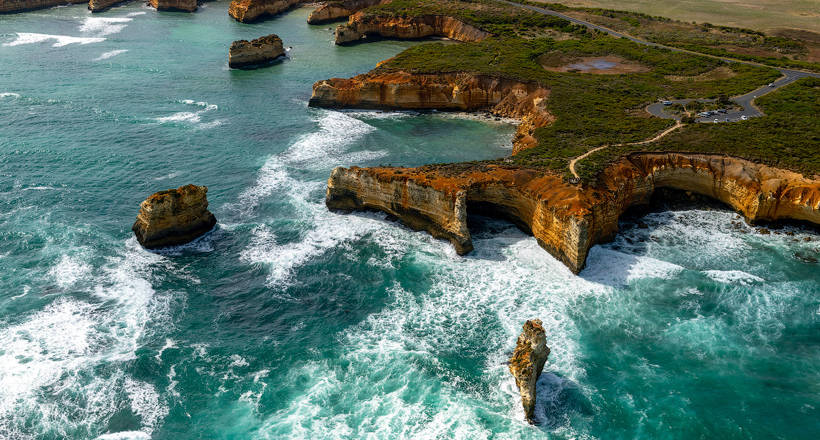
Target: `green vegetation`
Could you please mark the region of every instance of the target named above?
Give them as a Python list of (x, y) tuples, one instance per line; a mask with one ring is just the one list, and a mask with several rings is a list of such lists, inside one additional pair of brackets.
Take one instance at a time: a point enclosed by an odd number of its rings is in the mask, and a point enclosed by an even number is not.
[(726, 57), (778, 67), (820, 71), (820, 64), (810, 54), (818, 49), (816, 42), (778, 36), (767, 35), (762, 32), (749, 29), (713, 25), (709, 23), (689, 23), (637, 12), (598, 8), (570, 8), (561, 4), (538, 2), (523, 0), (511, 0), (521, 3), (544, 7), (612, 29), (616, 31), (656, 43), (719, 57)]
[[(403, 71), (430, 74), (441, 73), (468, 72), (523, 81), (537, 82), (552, 90), (547, 105), (550, 112), (558, 118), (554, 123), (535, 132), (538, 146), (522, 152), (511, 159), (517, 164), (547, 169), (567, 174), (569, 161), (591, 149), (602, 145), (643, 140), (672, 125), (672, 121), (650, 117), (644, 107), (660, 98), (716, 98), (722, 95), (736, 95), (745, 93), (780, 76), (774, 69), (736, 64), (729, 65), (736, 75), (726, 80), (690, 82), (670, 81), (664, 77), (670, 74), (697, 75), (725, 64), (718, 60), (667, 50), (641, 46), (626, 40), (597, 35), (577, 40), (556, 41), (551, 39), (491, 38), (479, 43), (457, 44), (428, 43), (410, 48), (377, 68), (375, 72)], [(540, 56), (558, 51), (568, 57), (595, 56), (613, 54), (652, 67), (650, 72), (623, 75), (592, 75), (580, 73), (562, 73), (546, 71), (537, 61)]]
[(745, 121), (725, 124), (692, 124), (650, 145), (635, 147), (613, 147), (594, 153), (575, 166), (582, 178), (592, 179), (611, 162), (626, 154), (638, 152), (665, 152), (678, 151), (725, 154), (800, 172), (807, 176), (820, 175), (820, 155), (817, 150), (820, 145), (820, 122), (816, 119), (820, 111), (820, 78), (805, 78), (757, 100), (758, 106), (765, 112), (766, 116)]
[(488, 0), (394, 0), (389, 3), (366, 9), (363, 13), (366, 16), (393, 16), (400, 17), (434, 15), (444, 15), (453, 17), (499, 36), (516, 36), (524, 38), (531, 38), (539, 35), (538, 31), (549, 30), (568, 34), (581, 35), (589, 32), (586, 27), (573, 24), (566, 20), (560, 18), (537, 13)]
[[(495, 34), (481, 42), (456, 44), (428, 43), (415, 46), (388, 60), (375, 69), (374, 74), (402, 71), (420, 74), (434, 74), (466, 72), (539, 84), (550, 90), (546, 109), (557, 118), (554, 123), (536, 130), (537, 145), (510, 158), (465, 164), (473, 167), (495, 162), (544, 169), (570, 177), (568, 165), (571, 160), (597, 147), (642, 141), (670, 127), (675, 122), (650, 116), (644, 107), (660, 99), (713, 98), (724, 107), (728, 97), (746, 93), (781, 76), (779, 72), (767, 67), (725, 62), (716, 58), (640, 45), (626, 39), (617, 39), (603, 33), (589, 32), (566, 21), (539, 14), (533, 15), (519, 8), (487, 0), (457, 1), (395, 0), (391, 3), (364, 10), (367, 15), (415, 16), (437, 14), (454, 16)], [(689, 124), (657, 142), (639, 148), (667, 151), (704, 151), (731, 154), (807, 172), (817, 172), (818, 122), (817, 81), (805, 81), (759, 100), (769, 116), (739, 123), (723, 124)], [(576, 59), (610, 55), (647, 67), (646, 71), (623, 74), (600, 75), (546, 70), (542, 64), (565, 63)], [(585, 181), (592, 181), (609, 162), (640, 147), (607, 147), (578, 163), (576, 169)], [(543, 30), (559, 31), (563, 38), (556, 38)], [(722, 75), (708, 75), (718, 70)], [(792, 155), (785, 159), (783, 152)]]

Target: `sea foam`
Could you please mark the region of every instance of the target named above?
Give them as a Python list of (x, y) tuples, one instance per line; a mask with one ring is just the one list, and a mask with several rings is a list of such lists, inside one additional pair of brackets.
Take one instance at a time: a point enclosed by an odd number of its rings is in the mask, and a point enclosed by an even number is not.
[(124, 29), (133, 18), (125, 17), (94, 17), (86, 17), (78, 29), (82, 32), (92, 34), (98, 37), (106, 36), (118, 33)]
[(57, 35), (34, 33), (28, 33), (18, 32), (17, 37), (14, 41), (2, 44), (5, 46), (15, 46), (45, 42), (51, 40), (56, 40), (52, 47), (61, 47), (72, 44), (78, 44), (83, 45), (102, 42), (107, 38), (101, 37), (76, 37), (61, 35)]
[(129, 51), (126, 49), (121, 49), (117, 50), (113, 50), (102, 54), (98, 57), (92, 60), (95, 61), (100, 61), (108, 59), (123, 53), (125, 53)]

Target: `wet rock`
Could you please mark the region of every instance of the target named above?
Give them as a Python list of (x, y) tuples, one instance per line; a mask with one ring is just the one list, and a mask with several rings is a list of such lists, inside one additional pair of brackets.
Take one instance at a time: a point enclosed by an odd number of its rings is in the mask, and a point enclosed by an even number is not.
[(550, 352), (546, 344), (545, 331), (540, 320), (536, 319), (527, 321), (523, 326), (523, 330), (519, 337), (513, 354), (509, 361), (509, 369), (514, 377), (521, 396), (526, 418), (529, 423), (534, 423), (534, 412), (536, 396), (536, 383)]
[(208, 210), (207, 187), (188, 184), (179, 188), (156, 192), (141, 203), (139, 213), (132, 229), (141, 245), (149, 249), (178, 245), (190, 242), (210, 231), (217, 222), (213, 214)]
[(769, 229), (765, 228), (762, 228), (758, 230), (758, 233), (762, 235), (770, 235), (771, 233)]
[(282, 41), (275, 33), (249, 41), (245, 40), (234, 41), (231, 45), (229, 51), (229, 67), (234, 68), (243, 68), (243, 69), (260, 67), (273, 61), (285, 55), (285, 51), (283, 47)]
[(167, 11), (175, 11), (192, 12), (197, 9), (197, 0), (149, 0), (150, 5), (158, 10)]

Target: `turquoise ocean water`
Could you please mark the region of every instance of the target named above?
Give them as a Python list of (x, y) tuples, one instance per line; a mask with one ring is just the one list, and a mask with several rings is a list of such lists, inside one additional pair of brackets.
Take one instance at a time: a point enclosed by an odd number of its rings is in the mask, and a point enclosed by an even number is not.
[[(379, 214), (337, 215), (324, 209), (324, 185), (331, 168), (340, 165), (409, 165), (499, 157), (510, 153), (512, 125), (463, 115), (330, 111), (306, 107), (313, 81), (364, 72), (415, 43), (386, 41), (344, 48), (334, 46), (329, 26), (307, 26), (305, 8), (250, 26), (228, 18), (226, 1), (208, 2), (196, 14), (160, 13), (135, 3), (93, 16), (81, 5), (0, 17), (0, 439), (458, 438), (463, 439), (820, 438), (820, 267), (815, 263), (820, 236), (796, 227), (761, 236), (726, 211), (694, 210), (653, 213), (643, 219), (648, 229), (625, 224), (615, 242), (593, 248), (586, 269), (577, 277), (510, 224), (478, 217), (471, 219), (476, 252), (459, 258), (448, 244), (402, 227)], [(189, 183), (206, 185), (219, 228), (199, 242), (168, 252), (150, 253), (140, 248), (130, 232), (140, 201), (153, 192)], [(543, 319), (552, 353), (538, 385), (537, 428), (525, 424), (513, 381), (505, 364), (524, 319)], [(257, 71), (230, 71), (226, 64), (229, 42), (276, 32), (292, 48), (286, 61)]]

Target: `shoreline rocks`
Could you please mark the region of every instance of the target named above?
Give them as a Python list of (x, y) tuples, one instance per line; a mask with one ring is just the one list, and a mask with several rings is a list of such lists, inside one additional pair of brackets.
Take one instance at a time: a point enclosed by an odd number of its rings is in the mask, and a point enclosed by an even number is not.
[(113, 6), (118, 4), (123, 3), (130, 0), (88, 0), (88, 9), (92, 12), (101, 12), (108, 9)]
[(229, 51), (229, 67), (245, 69), (250, 68), (256, 68), (268, 64), (285, 55), (285, 50), (281, 40), (275, 33), (249, 41), (245, 40), (234, 41), (231, 45)]
[(197, 4), (197, 0), (149, 0), (150, 5), (158, 10), (165, 11), (173, 11), (192, 12), (196, 10), (198, 6)]
[(307, 2), (309, 0), (232, 0), (229, 6), (228, 14), (239, 22), (248, 23), (259, 20), (267, 16), (274, 16), (300, 4)]
[(492, 35), (487, 32), (449, 16), (433, 15), (401, 17), (387, 16), (371, 16), (358, 13), (350, 16), (348, 23), (338, 26), (335, 32), (335, 44), (340, 45), (357, 42), (369, 35), (377, 35), (384, 38), (417, 39), (434, 36), (447, 38), (463, 42), (478, 42)]
[(498, 117), (514, 118), (520, 122), (513, 140), (514, 154), (538, 144), (533, 135), (536, 129), (552, 123), (556, 118), (547, 111), (548, 89), (538, 84), (469, 73), (415, 74), (403, 72), (361, 74), (350, 79), (334, 78), (315, 83), (309, 105), (328, 108), (356, 108), (412, 110), (487, 111)]
[(796, 220), (820, 225), (820, 180), (808, 179), (797, 173), (754, 163), (744, 159), (715, 154), (657, 153), (633, 153), (622, 158), (605, 169), (593, 187), (570, 185), (559, 175), (540, 169), (498, 164), (455, 164), (433, 165), (416, 168), (383, 167), (365, 168), (335, 168), (329, 178), (326, 199), (327, 208), (337, 210), (378, 210), (392, 215), (411, 228), (428, 232), (435, 237), (449, 240), (459, 254), (469, 253), (473, 247), (467, 221), (468, 212), (490, 211), (496, 216), (507, 218), (535, 237), (540, 246), (577, 274), (583, 269), (589, 249), (596, 244), (612, 240), (618, 230), (618, 218), (632, 206), (647, 204), (656, 189), (671, 188), (699, 194), (721, 201), (743, 215), (748, 223), (763, 221)]
[(307, 24), (321, 24), (330, 22), (345, 18), (363, 9), (373, 6), (389, 2), (391, 0), (331, 0), (324, 3), (316, 9), (312, 11), (307, 20)]
[(550, 351), (546, 344), (546, 338), (545, 331), (539, 319), (525, 321), (522, 332), (518, 337), (516, 347), (509, 361), (509, 371), (514, 376), (521, 398), (526, 420), (530, 423), (534, 424), (534, 411), (536, 400), (536, 383), (548, 358)]
[(0, 4), (0, 14), (5, 13), (10, 13), (27, 11), (48, 8), (61, 5), (68, 5), (73, 4), (86, 3), (88, 0), (3, 0)]
[(207, 187), (188, 184), (175, 189), (171, 189), (154, 193), (141, 203), (139, 213), (132, 229), (141, 245), (148, 249), (152, 249), (183, 244), (190, 242), (210, 231), (215, 225), (217, 221), (213, 214), (208, 210)]

